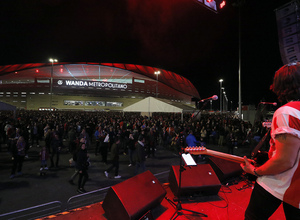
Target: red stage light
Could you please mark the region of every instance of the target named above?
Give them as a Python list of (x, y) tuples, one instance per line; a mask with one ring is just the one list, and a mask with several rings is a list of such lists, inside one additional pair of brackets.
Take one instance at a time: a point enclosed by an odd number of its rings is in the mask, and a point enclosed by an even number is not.
[(35, 72), (38, 73), (39, 73), (39, 70), (37, 68)]
[(207, 3), (209, 3), (215, 0), (206, 0)]
[(62, 69), (61, 67), (60, 72), (63, 73), (63, 68)]
[(226, 5), (226, 1), (225, 0), (223, 1), (219, 4), (220, 9), (221, 9)]

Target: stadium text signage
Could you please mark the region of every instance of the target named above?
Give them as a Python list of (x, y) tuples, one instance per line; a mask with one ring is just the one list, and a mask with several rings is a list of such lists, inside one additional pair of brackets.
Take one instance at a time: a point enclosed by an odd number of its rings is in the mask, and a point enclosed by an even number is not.
[(104, 82), (96, 81), (92, 81), (74, 80), (58, 80), (57, 83), (60, 86), (70, 86), (87, 87), (92, 87), (103, 88), (120, 89), (127, 89), (127, 84), (123, 83)]

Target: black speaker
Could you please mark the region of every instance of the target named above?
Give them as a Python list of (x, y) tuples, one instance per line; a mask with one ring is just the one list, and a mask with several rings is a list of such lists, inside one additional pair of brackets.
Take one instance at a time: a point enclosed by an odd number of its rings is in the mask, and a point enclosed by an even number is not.
[[(185, 170), (181, 174), (181, 183), (180, 196), (185, 196), (198, 194), (203, 195), (214, 195), (218, 194), (219, 190), (220, 190), (221, 184), (212, 167), (208, 164), (200, 164), (196, 166), (191, 166), (185, 167)], [(172, 166), (169, 175), (169, 179), (170, 187), (175, 196), (179, 196), (179, 174), (180, 176), (179, 170), (180, 166)]]
[(140, 174), (122, 182), (114, 186), (110, 187), (103, 202), (102, 206), (105, 212), (105, 214), (109, 220), (129, 220), (138, 219), (142, 217), (148, 211), (155, 207), (159, 205), (166, 195), (166, 191), (154, 175), (149, 171)]
[(240, 163), (238, 163), (215, 157), (209, 157), (208, 160), (208, 162), (214, 170), (219, 179), (222, 183), (231, 178), (237, 177), (241, 175), (243, 171), (241, 167), (240, 168)]
[(276, 15), (279, 41), (280, 51), (283, 63), (286, 64), (297, 61), (300, 61), (300, 34), (299, 36), (300, 29), (300, 25), (299, 18), (300, 14), (299, 7), (299, 3), (295, 0), (294, 0), (276, 9)]

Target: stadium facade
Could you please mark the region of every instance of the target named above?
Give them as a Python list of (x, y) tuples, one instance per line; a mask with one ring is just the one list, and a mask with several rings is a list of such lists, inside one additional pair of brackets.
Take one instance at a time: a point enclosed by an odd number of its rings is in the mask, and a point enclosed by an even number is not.
[[(15, 106), (20, 109), (35, 110), (41, 109), (74, 110), (120, 110), (147, 97), (155, 97), (165, 101), (170, 104), (183, 105), (191, 107), (195, 106), (192, 98), (200, 99), (198, 92), (192, 83), (187, 79), (175, 73), (165, 70), (147, 66), (128, 64), (105, 63), (31, 63), (29, 64), (20, 64), (0, 66), (0, 99), (1, 101)], [(155, 71), (160, 71), (159, 75), (154, 74)]]

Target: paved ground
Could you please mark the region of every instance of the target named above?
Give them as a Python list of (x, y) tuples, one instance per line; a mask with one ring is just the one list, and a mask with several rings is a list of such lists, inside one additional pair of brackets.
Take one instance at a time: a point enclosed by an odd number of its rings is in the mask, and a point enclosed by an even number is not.
[[(39, 175), (40, 162), (38, 155), (40, 148), (33, 146), (29, 152), (29, 158), (25, 160), (23, 165), (22, 176), (11, 179), (9, 178), (11, 170), (12, 164), (11, 158), (3, 144), (1, 153), (0, 151), (0, 214), (14, 211), (54, 201), (60, 201), (64, 206), (69, 198), (78, 194), (76, 191), (77, 185), (71, 185), (68, 181), (70, 177), (74, 172), (74, 168), (69, 165), (70, 154), (63, 150), (60, 159), (59, 168), (52, 169), (44, 176)], [(104, 171), (110, 166), (101, 163), (101, 156), (95, 156), (93, 145), (89, 151), (92, 164), (88, 172), (90, 177), (84, 188), (88, 191), (92, 191), (114, 185), (134, 176), (135, 167), (128, 167), (128, 155), (120, 155), (120, 167), (119, 174), (123, 177), (119, 179), (113, 179), (113, 172), (110, 173), (110, 178), (104, 177)], [(158, 146), (155, 158), (147, 158), (146, 163), (146, 168), (151, 171), (154, 175), (162, 172), (169, 171), (172, 165), (178, 165), (180, 161), (178, 156), (169, 150)], [(248, 154), (248, 149), (244, 147), (235, 150), (234, 154), (241, 156)], [(227, 148), (209, 145), (208, 148), (226, 152)]]

